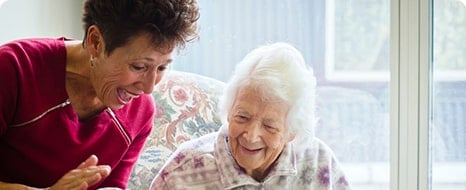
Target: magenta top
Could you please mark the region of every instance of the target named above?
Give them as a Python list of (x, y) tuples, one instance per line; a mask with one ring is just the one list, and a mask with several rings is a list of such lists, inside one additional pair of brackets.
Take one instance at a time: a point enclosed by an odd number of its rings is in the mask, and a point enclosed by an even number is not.
[(118, 110), (107, 109), (91, 119), (84, 121), (80, 121), (69, 103), (65, 85), (66, 50), (64, 43), (65, 38), (53, 39), (37, 39), (19, 40), (0, 46), (0, 172), (0, 181), (23, 184), (35, 187), (47, 187), (53, 184), (68, 171), (75, 168), (92, 154), (98, 155), (99, 164), (106, 164), (111, 166), (112, 172), (103, 182), (91, 188), (106, 187), (116, 187), (125, 188), (132, 169), (145, 142), (151, 130), (155, 111), (153, 99), (150, 95), (143, 95)]

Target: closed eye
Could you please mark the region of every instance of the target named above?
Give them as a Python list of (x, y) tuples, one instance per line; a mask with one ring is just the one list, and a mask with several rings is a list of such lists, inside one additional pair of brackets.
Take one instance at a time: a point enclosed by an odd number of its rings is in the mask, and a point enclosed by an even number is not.
[(246, 122), (248, 119), (248, 117), (240, 115), (236, 115), (238, 116), (235, 116), (235, 120), (237, 120), (239, 122)]
[(264, 123), (263, 127), (268, 131), (272, 133), (276, 133), (280, 131), (280, 129), (274, 125), (265, 125)]
[(268, 125), (264, 125), (265, 128), (270, 129), (276, 129), (276, 127)]
[(145, 66), (141, 66), (134, 64), (130, 64), (130, 66), (131, 70), (136, 71), (138, 72), (147, 70), (147, 67)]

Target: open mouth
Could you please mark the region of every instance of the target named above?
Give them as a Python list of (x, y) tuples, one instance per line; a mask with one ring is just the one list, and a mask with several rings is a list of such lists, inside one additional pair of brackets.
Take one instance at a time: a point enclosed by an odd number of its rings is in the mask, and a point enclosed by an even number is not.
[(242, 146), (242, 149), (244, 153), (249, 154), (255, 154), (261, 151), (262, 149), (263, 148), (254, 149), (250, 149), (246, 147)]
[(124, 104), (126, 104), (130, 102), (133, 98), (138, 98), (139, 96), (139, 95), (131, 93), (121, 88), (118, 88), (117, 91), (118, 97), (120, 101)]

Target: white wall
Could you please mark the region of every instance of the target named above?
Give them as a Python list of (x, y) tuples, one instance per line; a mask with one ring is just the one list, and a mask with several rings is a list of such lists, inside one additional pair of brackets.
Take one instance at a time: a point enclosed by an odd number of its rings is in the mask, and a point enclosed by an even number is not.
[(79, 0), (8, 0), (0, 5), (0, 44), (14, 39), (32, 37), (59, 37), (64, 36), (69, 38), (82, 39), (83, 33), (81, 17), (83, 2)]

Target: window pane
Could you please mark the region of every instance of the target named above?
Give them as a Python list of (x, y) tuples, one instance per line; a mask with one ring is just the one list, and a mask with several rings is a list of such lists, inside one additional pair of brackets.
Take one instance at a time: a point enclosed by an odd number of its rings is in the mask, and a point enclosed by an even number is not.
[(433, 51), (434, 85), (432, 98), (433, 104), (433, 121), (431, 126), (432, 180), (432, 190), (464, 190), (466, 186), (466, 1), (462, 0), (434, 0), (433, 29)]
[(318, 81), (318, 105), (317, 112), (319, 119), (315, 134), (328, 144), (334, 151), (344, 168), (354, 189), (389, 189), (389, 84), (389, 58), (390, 4), (389, 0), (370, 1), (366, 0), (292, 0), (288, 1), (276, 0), (227, 0), (205, 1), (200, 0), (201, 14), (200, 22), (201, 32), (200, 41), (193, 44), (179, 56), (173, 65), (173, 69), (193, 72), (227, 81), (234, 67), (249, 51), (258, 46), (269, 42), (282, 41), (291, 43), (302, 52), (307, 63), (314, 69)]

